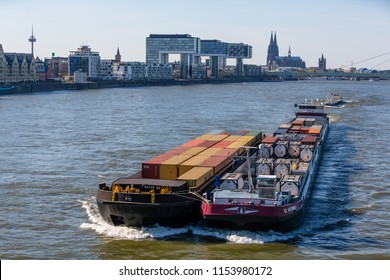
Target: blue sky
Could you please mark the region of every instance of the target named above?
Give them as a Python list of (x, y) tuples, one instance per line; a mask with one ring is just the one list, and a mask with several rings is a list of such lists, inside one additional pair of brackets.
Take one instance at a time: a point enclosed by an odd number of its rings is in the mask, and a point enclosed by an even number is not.
[[(276, 31), (280, 55), (287, 55), (289, 45), (293, 55), (301, 56), (306, 62), (307, 66), (317, 66), (322, 52), (327, 59), (328, 67), (334, 68), (353, 64), (357, 68), (364, 67), (382, 69), (390, 69), (390, 0), (336, 0), (318, 1), (314, 0), (276, 1), (250, 0), (239, 1), (227, 0), (199, 0), (195, 1), (177, 0), (154, 1), (150, 0), (112, 0), (108, 1), (88, 0), (78, 1), (72, 0), (60, 1), (38, 0), (0, 0), (0, 42), (6, 52), (30, 52), (29, 38), (32, 24), (36, 38), (35, 54), (41, 57), (50, 57), (52, 52), (60, 56), (67, 56), (71, 50), (75, 50), (82, 44), (89, 44), (94, 51), (99, 51), (102, 58), (113, 58), (119, 45), (123, 61), (145, 61), (145, 40), (148, 35), (154, 33), (187, 34), (204, 39), (217, 39), (228, 42), (240, 42), (253, 45), (253, 58), (244, 62), (250, 64), (265, 64), (268, 45), (271, 31)], [(375, 59), (359, 62), (382, 54), (386, 54)]]

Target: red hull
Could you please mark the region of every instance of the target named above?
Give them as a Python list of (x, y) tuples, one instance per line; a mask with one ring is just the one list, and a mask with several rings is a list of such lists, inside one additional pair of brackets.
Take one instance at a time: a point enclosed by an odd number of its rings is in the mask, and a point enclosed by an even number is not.
[(204, 220), (224, 227), (252, 229), (266, 229), (287, 230), (295, 227), (299, 225), (301, 218), (300, 214), (303, 209), (303, 204), (301, 200), (294, 203), (279, 207), (254, 205), (245, 205), (239, 204), (240, 205), (227, 204), (215, 204), (203, 202), (202, 205), (202, 212)]

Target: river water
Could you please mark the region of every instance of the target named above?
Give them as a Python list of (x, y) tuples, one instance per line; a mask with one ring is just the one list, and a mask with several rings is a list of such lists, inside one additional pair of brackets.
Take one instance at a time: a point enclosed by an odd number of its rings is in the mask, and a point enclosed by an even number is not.
[[(389, 201), (390, 197), (389, 136), (390, 81), (370, 82), (313, 80), (296, 82), (150, 87), (5, 95), (0, 95), (0, 200), (0, 259), (269, 259), (390, 259)], [(157, 226), (138, 228), (112, 227), (100, 218), (95, 201), (96, 188), (103, 175), (111, 180), (137, 172), (143, 161), (210, 131), (232, 129), (260, 130), (271, 134), (278, 125), (292, 118), (295, 110), (294, 104), (308, 98), (324, 98), (331, 92), (341, 92), (347, 104), (339, 108), (327, 108), (331, 121), (331, 128), (304, 221), (300, 227), (287, 233), (236, 231), (210, 228), (195, 224), (177, 229)]]

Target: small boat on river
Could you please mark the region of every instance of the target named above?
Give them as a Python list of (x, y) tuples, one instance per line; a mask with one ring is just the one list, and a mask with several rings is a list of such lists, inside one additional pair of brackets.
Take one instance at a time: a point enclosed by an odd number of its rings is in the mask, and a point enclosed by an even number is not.
[(323, 101), (323, 104), (326, 106), (338, 106), (344, 104), (343, 98), (341, 94), (339, 93), (331, 93), (331, 94), (327, 99)]
[(14, 88), (14, 86), (10, 84), (0, 84), (0, 93), (6, 93), (12, 91)]

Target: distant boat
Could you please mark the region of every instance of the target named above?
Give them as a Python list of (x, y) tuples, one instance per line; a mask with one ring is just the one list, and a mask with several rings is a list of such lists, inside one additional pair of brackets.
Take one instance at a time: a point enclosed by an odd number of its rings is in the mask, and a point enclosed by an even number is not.
[(11, 91), (14, 87), (13, 85), (7, 84), (2, 84), (4, 85), (0, 85), (0, 92), (2, 92)]
[(331, 93), (330, 97), (327, 98), (323, 103), (323, 105), (328, 106), (338, 106), (344, 103), (342, 96), (340, 93)]

